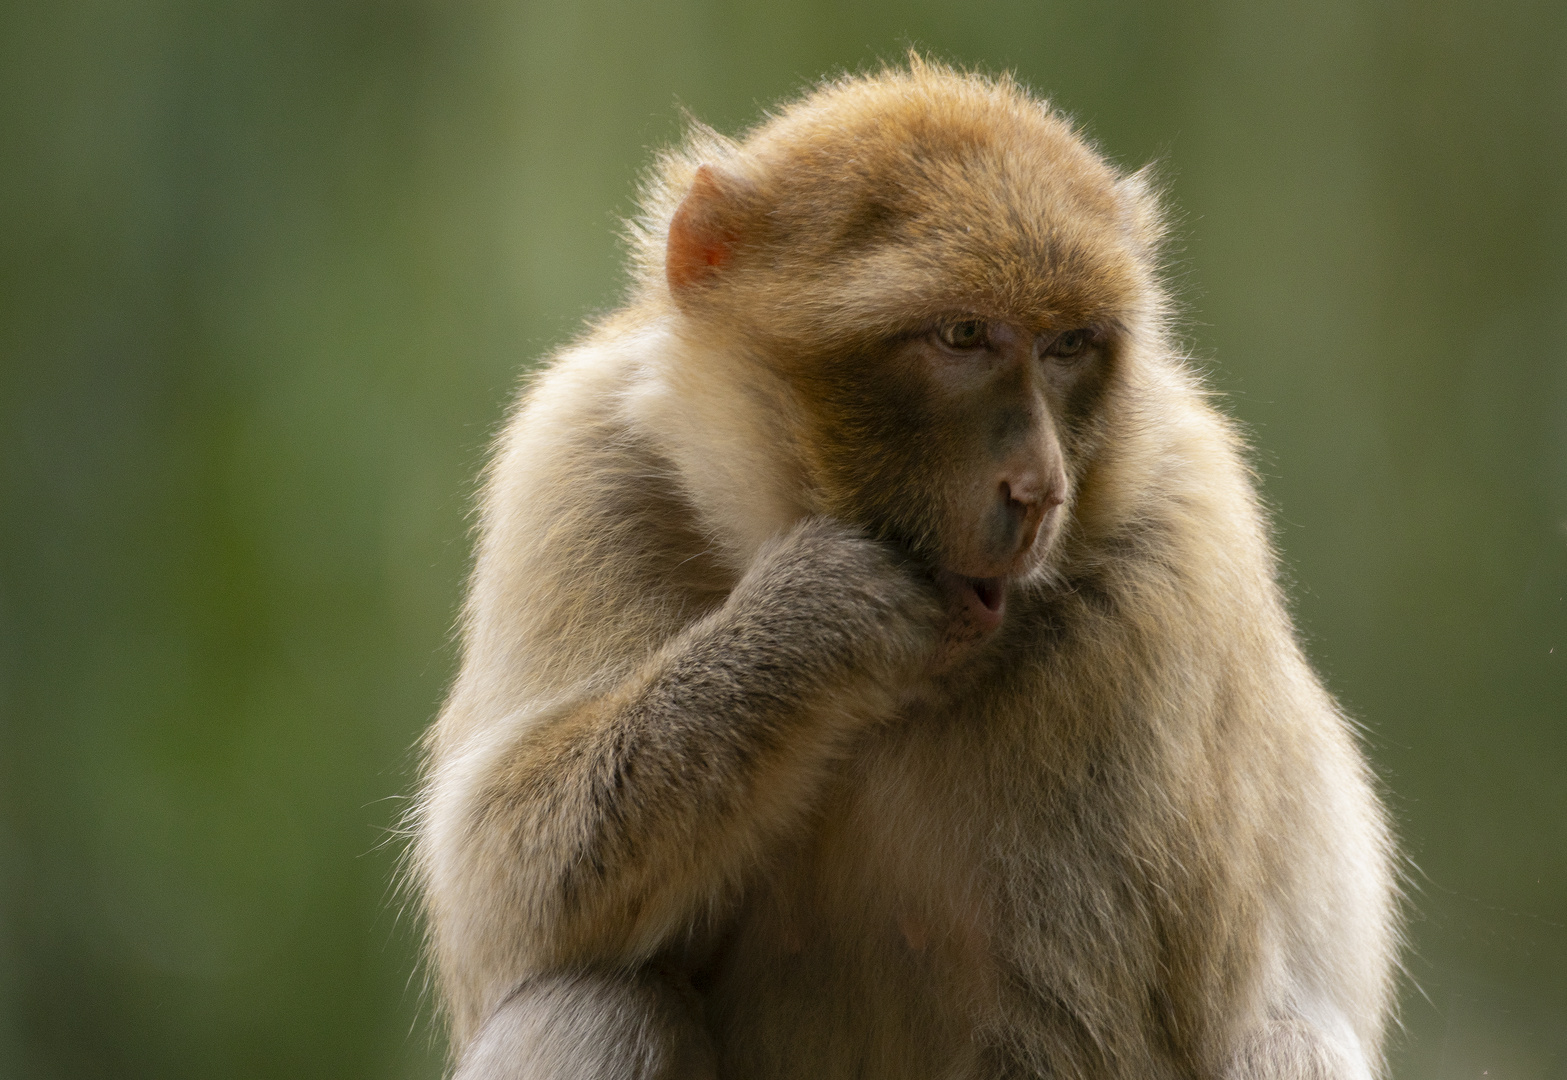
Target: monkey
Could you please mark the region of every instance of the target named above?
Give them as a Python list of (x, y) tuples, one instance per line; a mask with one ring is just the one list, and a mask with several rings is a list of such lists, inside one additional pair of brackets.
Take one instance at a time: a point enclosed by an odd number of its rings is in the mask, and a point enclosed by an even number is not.
[(1167, 222), (1152, 175), (1112, 166), (1057, 109), (1011, 77), (963, 71), (911, 54), (907, 64), (821, 81), (733, 140), (699, 125), (654, 164), (632, 224), (628, 298), (533, 375), (499, 436), (482, 483), (459, 670), (426, 746), (410, 858), (459, 1080), (510, 1078), (1364, 1080), (1382, 1076), (1400, 936), (1394, 841), (1353, 727), (1309, 666), (1292, 626), (1244, 442), (1180, 347), (1164, 274)]

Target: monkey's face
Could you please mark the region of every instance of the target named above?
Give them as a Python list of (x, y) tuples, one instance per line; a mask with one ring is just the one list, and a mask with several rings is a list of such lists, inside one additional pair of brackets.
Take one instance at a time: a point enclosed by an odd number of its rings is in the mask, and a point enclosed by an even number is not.
[(1107, 377), (1110, 351), (1107, 331), (1090, 325), (1031, 326), (1015, 319), (961, 315), (942, 319), (916, 331), (822, 361), (807, 379), (804, 396), (816, 425), (810, 441), (820, 508), (904, 545), (936, 573), (967, 636), (982, 636), (1000, 624), (1010, 584), (1040, 570), (1047, 563), (1070, 508), (1085, 432)]

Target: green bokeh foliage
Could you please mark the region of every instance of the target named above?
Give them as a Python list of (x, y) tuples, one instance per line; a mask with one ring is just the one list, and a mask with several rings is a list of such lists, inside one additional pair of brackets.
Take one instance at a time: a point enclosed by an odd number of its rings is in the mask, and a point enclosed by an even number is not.
[(520, 371), (618, 295), (616, 227), (650, 148), (676, 135), (681, 107), (729, 131), (811, 78), (924, 46), (947, 59), (1016, 71), (1075, 115), (1118, 162), (1161, 161), (1180, 225), (1173, 269), (1192, 347), (1253, 437), (1307, 643), (1335, 691), (1362, 720), (1413, 860), (1411, 974), (1394, 1060), (1401, 1078), (1567, 1077), (1567, 115), (1567, 6), (1546, 2), (1085, 2), (456, 3), (427, 0), (67, 3), (0, 8), (0, 1077), (434, 1077), (440, 1068), (387, 842), (409, 788), (414, 744), (452, 670), (449, 633), (466, 558), (470, 482)]

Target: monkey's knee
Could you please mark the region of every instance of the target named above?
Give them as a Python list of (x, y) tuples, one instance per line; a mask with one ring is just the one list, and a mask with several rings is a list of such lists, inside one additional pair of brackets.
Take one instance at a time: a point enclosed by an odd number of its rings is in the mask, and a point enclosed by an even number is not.
[(677, 978), (653, 971), (633, 972), (577, 972), (537, 978), (522, 985), (492, 1014), (463, 1053), (452, 1080), (711, 1080), (717, 1073), (712, 1043), (700, 1021), (700, 1004), (694, 993)]
[(1250, 1037), (1235, 1055), (1225, 1075), (1227, 1080), (1371, 1080), (1371, 1072), (1358, 1048), (1342, 1046), (1312, 1025), (1299, 1021), (1277, 1022)]

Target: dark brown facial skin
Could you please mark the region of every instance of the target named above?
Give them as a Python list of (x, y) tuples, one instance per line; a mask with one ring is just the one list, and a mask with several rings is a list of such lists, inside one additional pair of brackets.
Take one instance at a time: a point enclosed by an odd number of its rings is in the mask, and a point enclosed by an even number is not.
[[(1064, 428), (1071, 424), (1073, 403), (1089, 385), (1102, 380), (1108, 359), (1101, 330), (1075, 326), (1035, 329), (1016, 319), (961, 316), (901, 338), (883, 349), (823, 364), (834, 374), (813, 381), (812, 392), (831, 404), (822, 419), (834, 428), (876, 435), (829, 465), (825, 483), (832, 512), (903, 544), (928, 566), (948, 606), (951, 618), (934, 667), (945, 671), (1004, 624), (1007, 594), (1012, 584), (1042, 566), (1061, 530), (1071, 492)], [(822, 439), (830, 447), (844, 440)]]
[(969, 489), (955, 493), (960, 515), (972, 523), (969, 529), (944, 539), (941, 570), (976, 579), (1016, 576), (1031, 567), (1036, 550), (1047, 547), (1067, 495), (1067, 476), (1055, 422), (1059, 384), (1073, 378), (1085, 357), (1082, 352), (1065, 362), (1048, 351), (1057, 334), (1034, 334), (1011, 322), (973, 320), (956, 324), (977, 338), (972, 344), (951, 345), (944, 338), (947, 327), (910, 342), (908, 361), (923, 368), (935, 396), (935, 406), (971, 432), (974, 476)]

